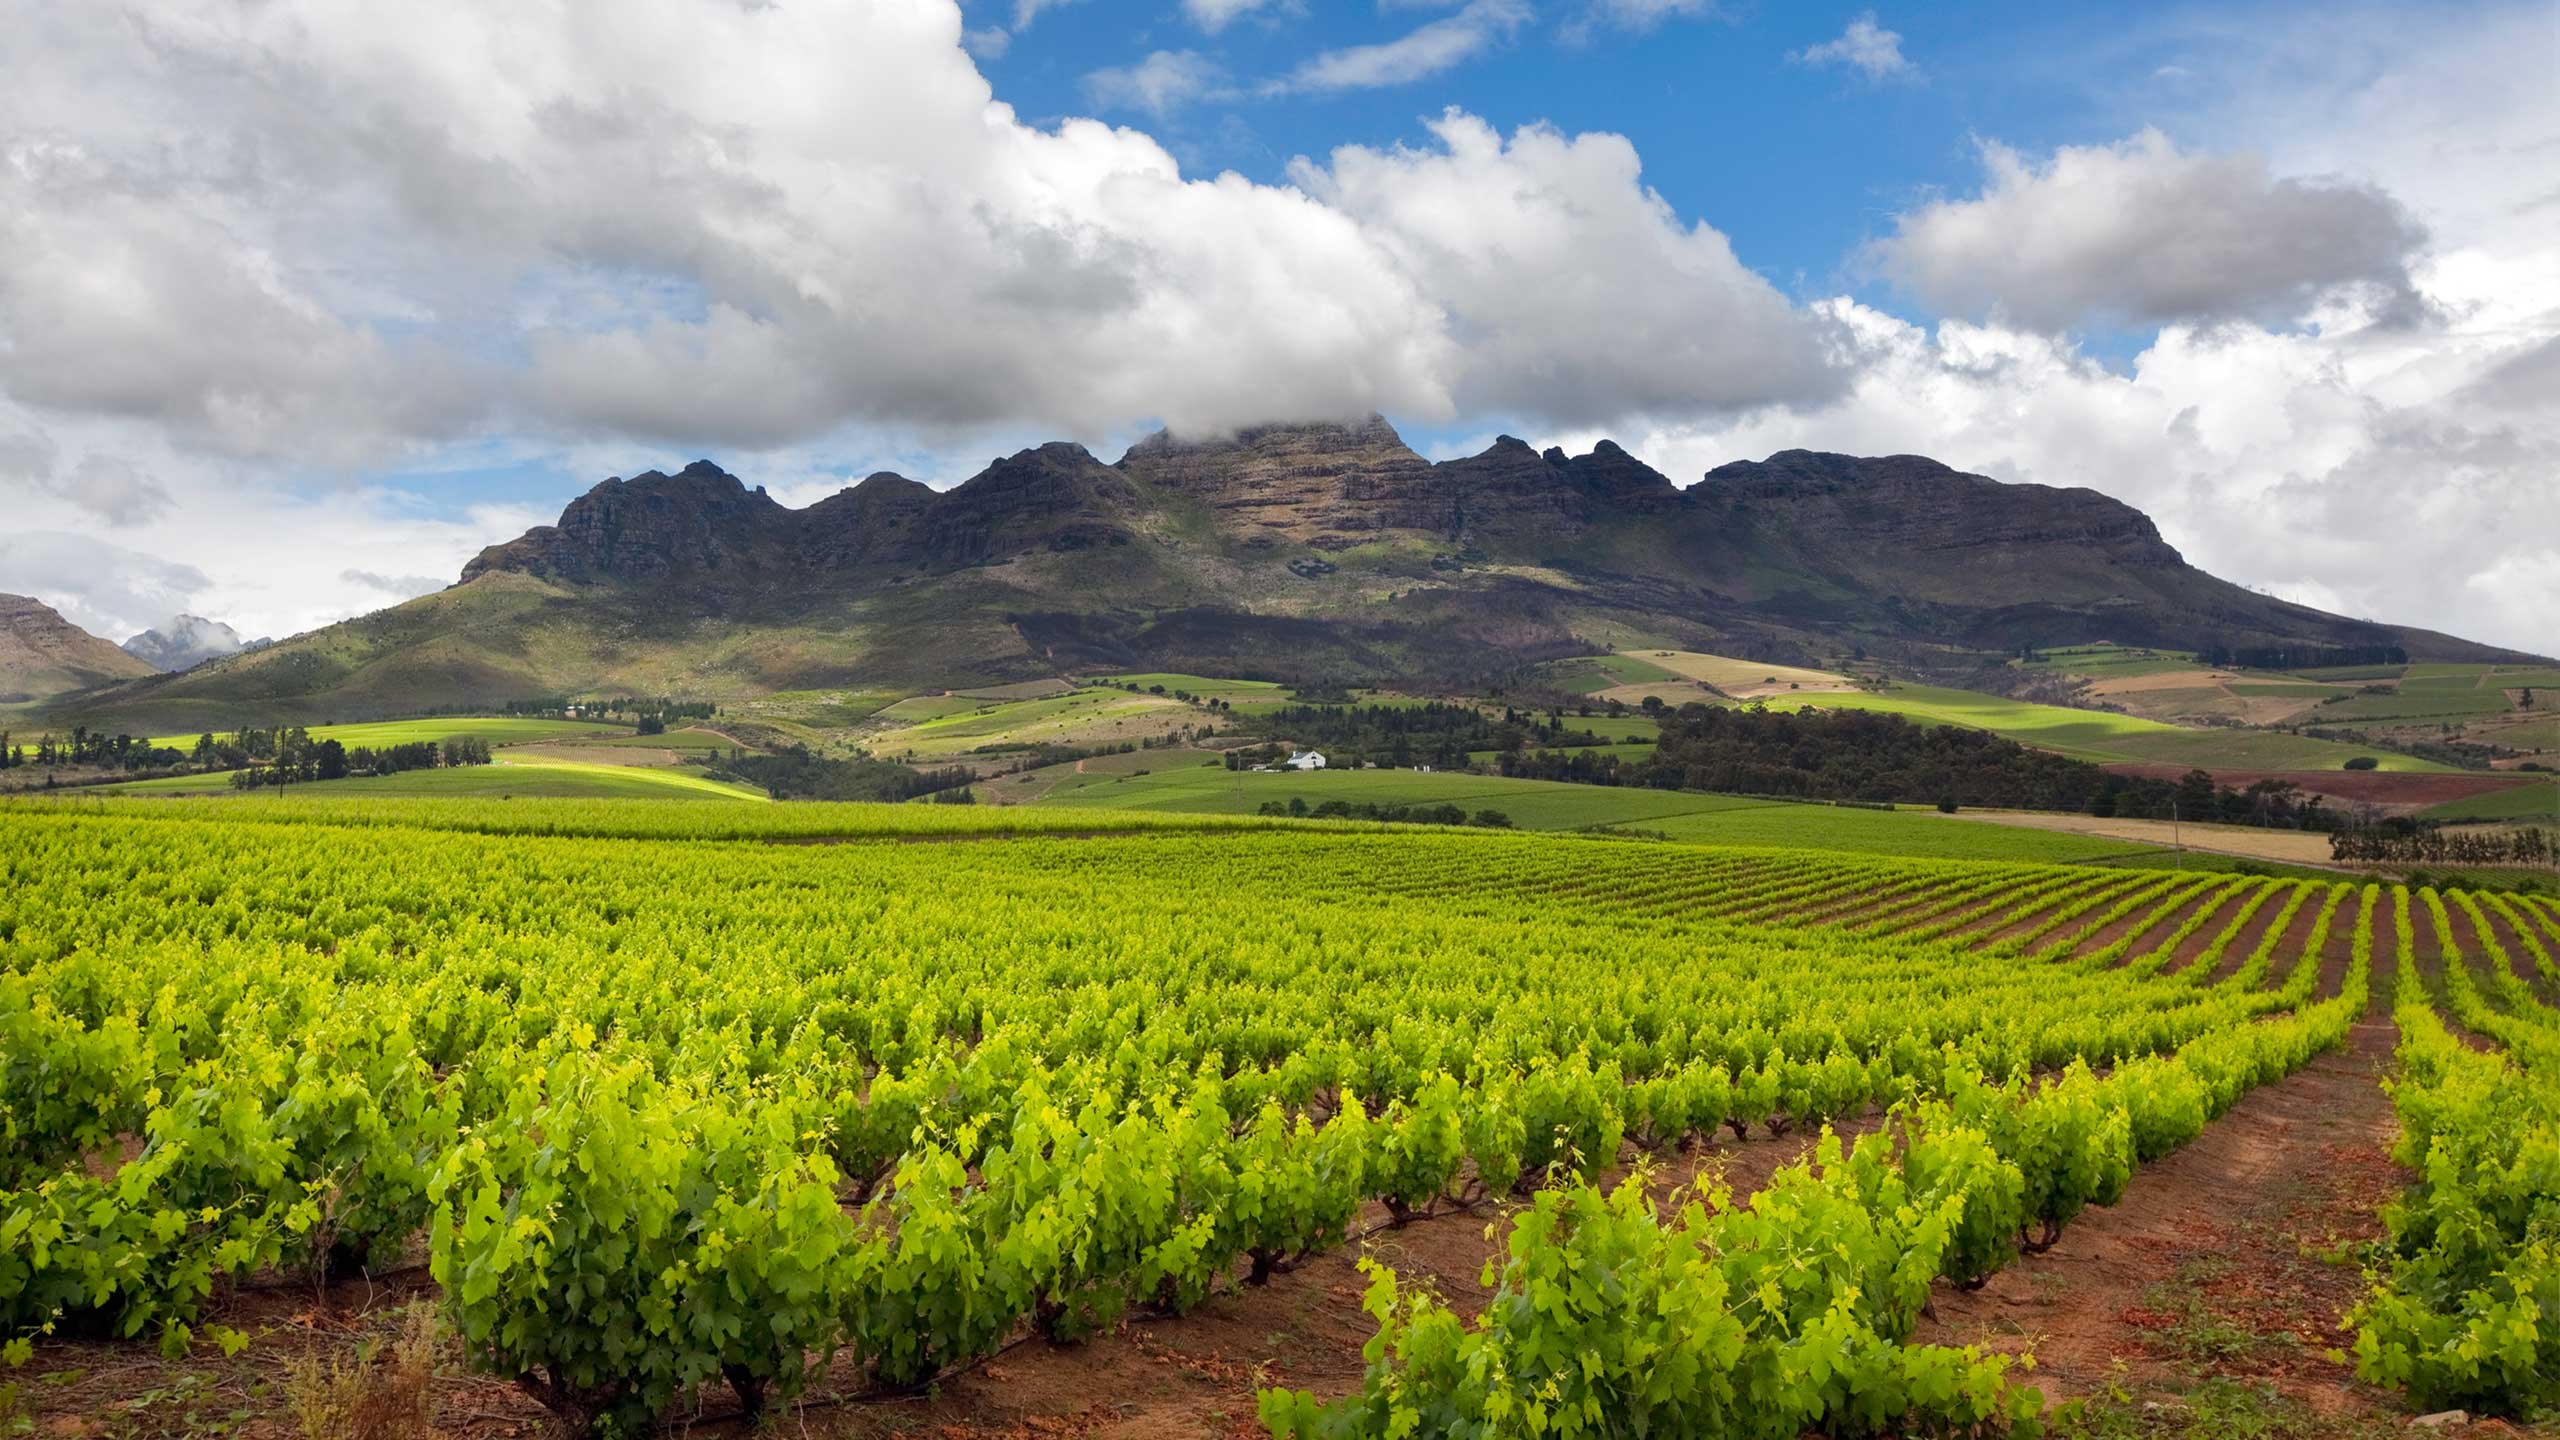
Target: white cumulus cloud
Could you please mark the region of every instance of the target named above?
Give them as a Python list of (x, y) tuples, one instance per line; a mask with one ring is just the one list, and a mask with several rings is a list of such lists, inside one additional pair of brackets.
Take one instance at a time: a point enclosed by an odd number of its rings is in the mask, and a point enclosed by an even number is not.
[(1855, 70), (1872, 81), (1911, 76), (1917, 70), (1902, 53), (1900, 33), (1880, 26), (1876, 12), (1869, 10), (1854, 17), (1839, 37), (1792, 53), (1789, 58), (1799, 63), (1816, 66), (1841, 65)]
[(2276, 176), (2261, 155), (2183, 150), (2155, 129), (2114, 145), (2061, 148), (2041, 164), (1998, 143), (1982, 146), (1988, 183), (1975, 197), (1937, 201), (1895, 218), (1895, 232), (1873, 248), (1885, 273), (1939, 313), (2004, 320), (2051, 332), (2107, 323), (2144, 325), (2237, 319), (2271, 323), (2294, 321), (2337, 291), (2361, 291), (2383, 315), (2407, 319), (2420, 307), (2409, 269), (2425, 231), (2397, 200), (2371, 185), (2343, 179)]

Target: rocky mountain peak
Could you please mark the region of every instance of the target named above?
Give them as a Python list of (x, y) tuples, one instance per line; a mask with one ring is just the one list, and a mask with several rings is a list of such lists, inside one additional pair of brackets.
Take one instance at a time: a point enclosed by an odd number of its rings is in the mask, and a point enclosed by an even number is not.
[(600, 579), (647, 580), (688, 572), (728, 569), (788, 526), (788, 512), (759, 487), (752, 491), (714, 463), (700, 459), (672, 476), (658, 471), (608, 479), (569, 504), (556, 525), (537, 527), (514, 541), (486, 549), (463, 569), (465, 582), (491, 569), (515, 570), (542, 578), (579, 583)]
[(208, 660), (238, 653), (251, 646), (230, 626), (218, 621), (184, 613), (125, 640), (120, 648), (162, 671), (182, 671)]
[(1402, 502), (1426, 490), (1431, 464), (1409, 447), (1382, 416), (1373, 414), (1360, 421), (1275, 424), (1249, 427), (1230, 435), (1187, 440), (1162, 431), (1134, 445), (1116, 467), (1135, 480), (1203, 503), (1257, 543), (1284, 541), (1343, 549), (1390, 525)]

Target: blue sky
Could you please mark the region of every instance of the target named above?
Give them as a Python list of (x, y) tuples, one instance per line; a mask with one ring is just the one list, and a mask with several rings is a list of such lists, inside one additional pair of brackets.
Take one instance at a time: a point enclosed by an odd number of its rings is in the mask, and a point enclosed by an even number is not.
[(1144, 432), (1385, 411), (1426, 455), (1466, 453), (1504, 432), (1579, 449), (1606, 434), (1679, 481), (1784, 447), (1923, 454), (2009, 481), (2092, 487), (2143, 508), (2197, 564), (2305, 603), (2549, 649), (2560, 561), (2560, 274), (2550, 263), (2560, 116), (2548, 99), (2560, 14), (2546, 3), (1718, 5), (1702, 0), (894, 0), (626, 6), (599, 0), (457, 0), (400, 14), (395, 35), (328, 0), (0, 0), (0, 381), (0, 588), (40, 594), (101, 633), (130, 632), (182, 608), (283, 634), (416, 594), (602, 478), (707, 456), (796, 505), (880, 467), (948, 486), (1021, 445), (1071, 437), (1109, 458)]
[[(1685, 220), (1705, 220), (1729, 237), (1741, 260), (1799, 296), (1847, 293), (1924, 318), (1927, 307), (1879, 282), (1858, 251), (1891, 228), (1892, 216), (1933, 196), (1976, 188), (1983, 138), (2034, 151), (2115, 140), (2147, 124), (2180, 138), (2195, 125), (2197, 52), (2221, 46), (2232, 27), (2297, 24), (2295, 6), (2202, 9), (2001, 3), (1906, 5), (1738, 4), (1631, 28), (1567, 6), (1522, 22), (1474, 56), (1402, 85), (1265, 96), (1249, 93), (1326, 50), (1393, 42), (1459, 6), (1328, 4), (1243, 16), (1211, 36), (1186, 23), (1178, 6), (1086, 0), (1044, 9), (998, 53), (979, 60), (1000, 97), (1037, 125), (1088, 114), (1146, 129), (1194, 172), (1233, 171), (1281, 184), (1292, 156), (1321, 157), (1338, 145), (1424, 144), (1423, 121), (1455, 105), (1507, 131), (1528, 123), (1627, 135), (1644, 155), (1644, 178)], [(1134, 105), (1100, 103), (1088, 77), (1162, 50), (1198, 52), (1219, 66), (1238, 95), (1192, 102), (1159, 115)], [(1908, 69), (1874, 77), (1849, 64), (1789, 59), (1839, 38), (1862, 15), (1895, 37)], [(972, 24), (1009, 25), (1015, 0), (979, 0), (967, 7)]]

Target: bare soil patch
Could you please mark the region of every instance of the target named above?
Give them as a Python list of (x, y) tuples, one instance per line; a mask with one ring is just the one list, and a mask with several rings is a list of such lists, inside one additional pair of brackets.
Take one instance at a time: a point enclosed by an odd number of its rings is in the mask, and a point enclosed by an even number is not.
[(2040, 812), (1969, 810), (1958, 813), (1953, 819), (2096, 836), (2162, 846), (2182, 843), (2190, 849), (2290, 864), (2327, 867), (2332, 859), (2328, 836), (2319, 832), (2266, 829), (2257, 827), (2170, 823), (2165, 821)]

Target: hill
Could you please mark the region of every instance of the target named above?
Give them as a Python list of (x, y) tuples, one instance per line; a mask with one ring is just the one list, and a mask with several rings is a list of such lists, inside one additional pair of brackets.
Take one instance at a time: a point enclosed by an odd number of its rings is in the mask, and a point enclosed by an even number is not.
[(2348, 619), (2261, 596), (2190, 567), (2142, 513), (2093, 491), (2003, 483), (1914, 456), (1864, 458), (1796, 451), (1719, 467), (1685, 490), (1607, 441), (1580, 457), (1502, 437), (1481, 454), (1433, 464), (1376, 417), (1352, 425), (1273, 425), (1201, 442), (1158, 433), (1108, 465), (1075, 444), (1051, 443), (1002, 458), (947, 492), (884, 472), (797, 511), (707, 462), (600, 483), (547, 525), (481, 553), (450, 590), (197, 669), (84, 697), (77, 708), (179, 730), (250, 709), (267, 718), (354, 719), (417, 707), (607, 689), (731, 699), (799, 688), (976, 685), (1100, 670), (1154, 670), (1281, 679), (1483, 684), (1545, 660), (1638, 644), (1786, 662), (1853, 648), (1918, 669), (2102, 636), (2130, 644), (2388, 647), (2436, 661), (2504, 658), (2507, 653), (2430, 633)]
[(27, 596), (0, 593), (0, 703), (22, 702), (153, 673), (153, 666), (75, 625), (42, 602)]

